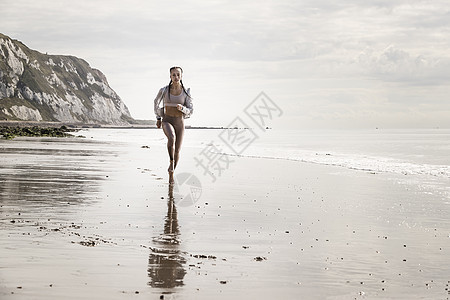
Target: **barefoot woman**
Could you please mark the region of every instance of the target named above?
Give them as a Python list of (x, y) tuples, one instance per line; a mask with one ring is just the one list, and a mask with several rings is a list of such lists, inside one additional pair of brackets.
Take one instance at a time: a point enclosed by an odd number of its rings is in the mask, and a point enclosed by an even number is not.
[(170, 84), (160, 89), (158, 94), (154, 101), (154, 108), (157, 120), (157, 127), (162, 128), (168, 140), (167, 145), (170, 161), (168, 170), (169, 174), (169, 182), (173, 184), (173, 173), (177, 165), (179, 159), (179, 155), (184, 133), (184, 118), (189, 118), (193, 111), (193, 106), (192, 99), (190, 95), (190, 89), (185, 89), (182, 82), (182, 75), (183, 71), (181, 67), (172, 67), (170, 70)]

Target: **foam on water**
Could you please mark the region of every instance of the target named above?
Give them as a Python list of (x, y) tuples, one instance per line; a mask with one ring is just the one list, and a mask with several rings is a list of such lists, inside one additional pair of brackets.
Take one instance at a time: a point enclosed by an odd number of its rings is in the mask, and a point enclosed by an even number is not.
[[(400, 182), (417, 186), (422, 190), (441, 195), (445, 198), (450, 198), (450, 144), (450, 130), (437, 130), (402, 130), (366, 131), (282, 131), (270, 130), (261, 134), (257, 140), (251, 144), (238, 156), (268, 159), (280, 159), (340, 167), (345, 169), (358, 170), (373, 173), (384, 173)], [(226, 146), (219, 138), (212, 139), (213, 144), (224, 153), (230, 155), (237, 155), (231, 148)]]
[[(407, 161), (403, 161), (398, 159), (386, 157), (357, 154), (350, 154), (331, 152), (316, 151), (296, 149), (276, 149), (263, 149), (256, 147), (248, 150), (243, 156), (264, 158), (293, 160), (302, 162), (337, 166), (346, 168), (372, 172), (381, 172), (408, 175), (427, 175), (439, 177), (450, 178), (450, 165), (419, 164)], [(224, 152), (228, 154), (234, 154), (230, 152)]]

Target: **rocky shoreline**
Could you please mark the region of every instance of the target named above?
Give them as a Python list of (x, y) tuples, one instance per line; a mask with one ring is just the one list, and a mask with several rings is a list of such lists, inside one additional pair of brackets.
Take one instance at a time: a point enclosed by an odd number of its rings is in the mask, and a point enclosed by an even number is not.
[[(144, 120), (136, 124), (122, 125), (89, 124), (75, 123), (53, 122), (17, 121), (4, 121), (0, 120), (0, 139), (12, 139), (17, 136), (40, 137), (66, 137), (75, 136), (69, 132), (75, 132), (81, 129), (90, 128), (109, 128), (132, 129), (158, 129), (152, 122), (154, 121), (146, 121)], [(217, 129), (221, 130), (226, 129), (234, 129), (227, 127), (203, 126), (193, 126), (187, 125), (186, 129)]]
[(0, 138), (7, 139), (12, 139), (19, 136), (36, 137), (73, 137), (74, 135), (68, 132), (74, 132), (78, 129), (72, 129), (65, 126), (55, 127), (26, 126), (4, 126), (0, 125)]

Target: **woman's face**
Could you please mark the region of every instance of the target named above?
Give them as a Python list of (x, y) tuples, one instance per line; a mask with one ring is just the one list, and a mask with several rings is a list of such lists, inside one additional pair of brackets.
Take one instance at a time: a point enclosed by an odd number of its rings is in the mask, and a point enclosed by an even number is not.
[(170, 77), (173, 83), (179, 83), (182, 79), (182, 73), (180, 68), (175, 68), (170, 71)]

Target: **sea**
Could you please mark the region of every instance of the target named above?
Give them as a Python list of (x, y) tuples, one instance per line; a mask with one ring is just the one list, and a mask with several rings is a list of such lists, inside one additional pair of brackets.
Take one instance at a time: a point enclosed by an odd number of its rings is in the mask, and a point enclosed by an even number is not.
[[(247, 129), (186, 129), (182, 147), (196, 148), (199, 154), (193, 159), (198, 159), (208, 153), (251, 158), (288, 160), (311, 164), (335, 166), (335, 172), (344, 172), (348, 170), (374, 174), (383, 174), (386, 178), (409, 186), (421, 192), (434, 195), (443, 200), (441, 205), (450, 205), (450, 129), (381, 129), (359, 130), (313, 130)], [(80, 135), (95, 136), (95, 140), (106, 141), (114, 141), (120, 143), (134, 143), (151, 146), (166, 144), (166, 139), (161, 129), (90, 129), (85, 132), (81, 131)], [(302, 167), (299, 163), (293, 167)]]
[(385, 174), (387, 178), (406, 184), (411, 185), (420, 190), (438, 195), (443, 198), (443, 204), (450, 204), (450, 130), (439, 130), (381, 130), (345, 131), (341, 130), (331, 131), (307, 131), (269, 132), (261, 138), (261, 142), (248, 149), (247, 155), (263, 156), (294, 160), (309, 163), (334, 166), (344, 169), (358, 170), (364, 172)]
[(200, 131), (191, 130), (185, 143), (192, 146), (205, 148), (204, 144), (214, 145), (217, 151), (231, 155), (268, 159), (276, 159), (296, 161), (311, 164), (335, 166), (336, 171), (355, 170), (367, 173), (384, 174), (386, 178), (411, 186), (423, 192), (433, 194), (443, 199), (442, 204), (450, 205), (450, 129), (429, 129), (419, 130), (415, 129), (367, 130), (283, 130), (269, 129), (257, 132), (257, 137), (246, 146), (236, 149), (229, 140), (229, 135), (233, 136), (231, 128), (222, 130)]

